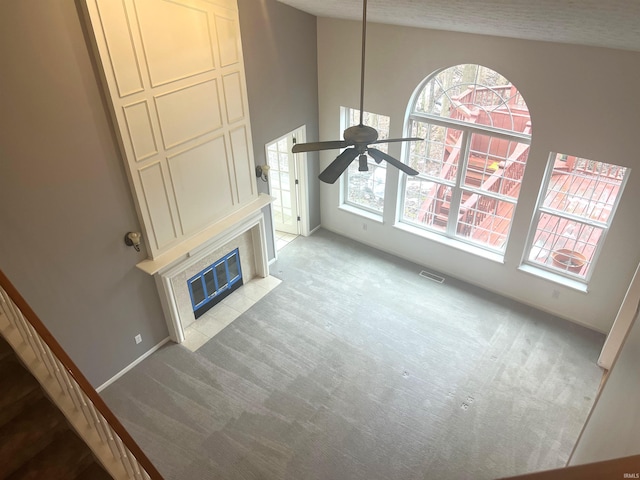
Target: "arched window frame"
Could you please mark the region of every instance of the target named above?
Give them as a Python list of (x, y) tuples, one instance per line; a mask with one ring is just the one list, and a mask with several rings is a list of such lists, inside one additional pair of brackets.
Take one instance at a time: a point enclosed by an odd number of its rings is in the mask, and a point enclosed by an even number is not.
[[(447, 134), (452, 129), (458, 132), (461, 139), (455, 178), (442, 178), (422, 172), (416, 177), (400, 176), (400, 198), (397, 217), (399, 222), (502, 255), (505, 251), (518, 198), (473, 187), (465, 183), (469, 161), (469, 157), (472, 152), (472, 138), (477, 139), (479, 135), (492, 140), (510, 142), (507, 151), (518, 148), (528, 151), (531, 141), (530, 129), (531, 123), (525, 128), (526, 132), (520, 132), (494, 126), (468, 122), (418, 110), (417, 105), (422, 94), (432, 81), (436, 81), (439, 75), (447, 70), (463, 67), (463, 64), (437, 70), (429, 75), (418, 85), (409, 101), (405, 121), (405, 136), (416, 136), (415, 126), (420, 123), (428, 129), (432, 126), (443, 128)], [(487, 200), (500, 205), (512, 205), (507, 232), (499, 241), (494, 243), (478, 241), (468, 234), (461, 233), (467, 228), (472, 231), (475, 226), (466, 220), (460, 212), (469, 210), (461, 209), (463, 197), (476, 194), (478, 205)], [(415, 186), (418, 181), (420, 186), (418, 215), (422, 214), (423, 184), (431, 184), (429, 188), (434, 189), (433, 184), (438, 185), (437, 189), (451, 192), (445, 228), (434, 226), (435, 213), (426, 212), (422, 218), (426, 221), (418, 221), (408, 215), (407, 188), (410, 183)], [(494, 88), (477, 82), (477, 73), (482, 66), (471, 64), (477, 68), (475, 82), (459, 82), (451, 87), (475, 86), (485, 88), (503, 100), (489, 109), (484, 108), (486, 118), (493, 122), (490, 112), (496, 111), (500, 106), (506, 107), (513, 128), (513, 120), (514, 116), (509, 104), (514, 98), (526, 111), (526, 104), (515, 87), (509, 82), (503, 86)], [(403, 161), (416, 168), (412, 163), (413, 146), (408, 145), (403, 148)], [(498, 88), (511, 88), (515, 93), (506, 99), (497, 92)], [(454, 104), (448, 88), (443, 90), (449, 101)], [(441, 148), (451, 147), (444, 140)], [(436, 195), (432, 195), (431, 203), (436, 204)], [(507, 157), (504, 162), (508, 167), (511, 157)], [(498, 72), (488, 69), (492, 72), (504, 79)], [(491, 237), (494, 232), (488, 232), (486, 236)], [(443, 159), (441, 167), (445, 165), (443, 152)], [(427, 162), (428, 152), (424, 157)], [(443, 193), (440, 198), (447, 196)]]

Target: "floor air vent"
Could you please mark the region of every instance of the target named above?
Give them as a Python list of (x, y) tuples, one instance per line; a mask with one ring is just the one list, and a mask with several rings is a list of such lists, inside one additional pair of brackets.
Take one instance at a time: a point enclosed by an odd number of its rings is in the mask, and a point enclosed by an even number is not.
[(422, 270), (419, 274), (420, 276), (436, 282), (439, 283), (443, 283), (445, 279), (442, 277), (436, 274), (426, 271)]

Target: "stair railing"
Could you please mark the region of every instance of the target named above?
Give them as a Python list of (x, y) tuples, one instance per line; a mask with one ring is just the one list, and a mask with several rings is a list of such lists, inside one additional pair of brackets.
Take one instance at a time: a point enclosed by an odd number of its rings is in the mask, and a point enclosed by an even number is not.
[[(2, 271), (0, 269), (0, 313), (4, 313), (6, 318), (5, 325), (0, 325), (0, 329), (14, 349), (46, 390), (46, 386), (35, 370), (43, 372), (59, 386), (61, 397), (50, 395), (54, 401), (71, 422), (104, 466), (114, 478), (132, 480), (163, 480), (162, 476), (57, 341)], [(70, 419), (61, 402), (81, 413), (75, 417), (84, 420), (80, 425)], [(100, 449), (96, 449), (88, 437), (100, 443)], [(17, 338), (17, 344), (22, 340), (22, 345), (18, 345), (9, 337)], [(27, 353), (21, 353), (26, 347)], [(24, 361), (32, 358), (36, 361)]]

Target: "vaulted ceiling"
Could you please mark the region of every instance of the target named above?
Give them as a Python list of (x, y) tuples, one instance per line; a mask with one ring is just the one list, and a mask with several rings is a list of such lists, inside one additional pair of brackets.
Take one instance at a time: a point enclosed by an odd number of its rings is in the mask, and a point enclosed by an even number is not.
[[(595, 46), (640, 51), (640, 0), (368, 0), (368, 21), (372, 22), (515, 38)], [(278, 0), (281, 2), (317, 16), (357, 20), (362, 19), (362, 0)]]

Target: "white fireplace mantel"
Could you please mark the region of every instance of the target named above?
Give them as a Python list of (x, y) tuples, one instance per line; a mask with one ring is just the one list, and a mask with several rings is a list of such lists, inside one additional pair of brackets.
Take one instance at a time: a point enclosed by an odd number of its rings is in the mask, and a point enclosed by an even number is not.
[(170, 338), (177, 343), (184, 341), (184, 330), (178, 303), (179, 298), (172, 282), (173, 278), (190, 268), (227, 243), (248, 232), (252, 233), (251, 247), (255, 261), (255, 275), (261, 277), (268, 277), (268, 259), (265, 223), (262, 208), (270, 204), (273, 198), (265, 194), (260, 194), (258, 198), (237, 211), (205, 229), (157, 258), (145, 260), (137, 264), (138, 268), (149, 274), (154, 276), (167, 322)]
[(275, 198), (265, 194), (260, 194), (255, 200), (221, 220), (203, 230), (194, 236), (184, 241), (165, 253), (153, 259), (147, 259), (139, 262), (136, 266), (143, 271), (151, 275), (153, 275), (187, 257), (194, 255), (198, 251), (203, 249), (216, 240), (216, 238), (237, 224), (261, 211), (262, 208), (270, 204)]

